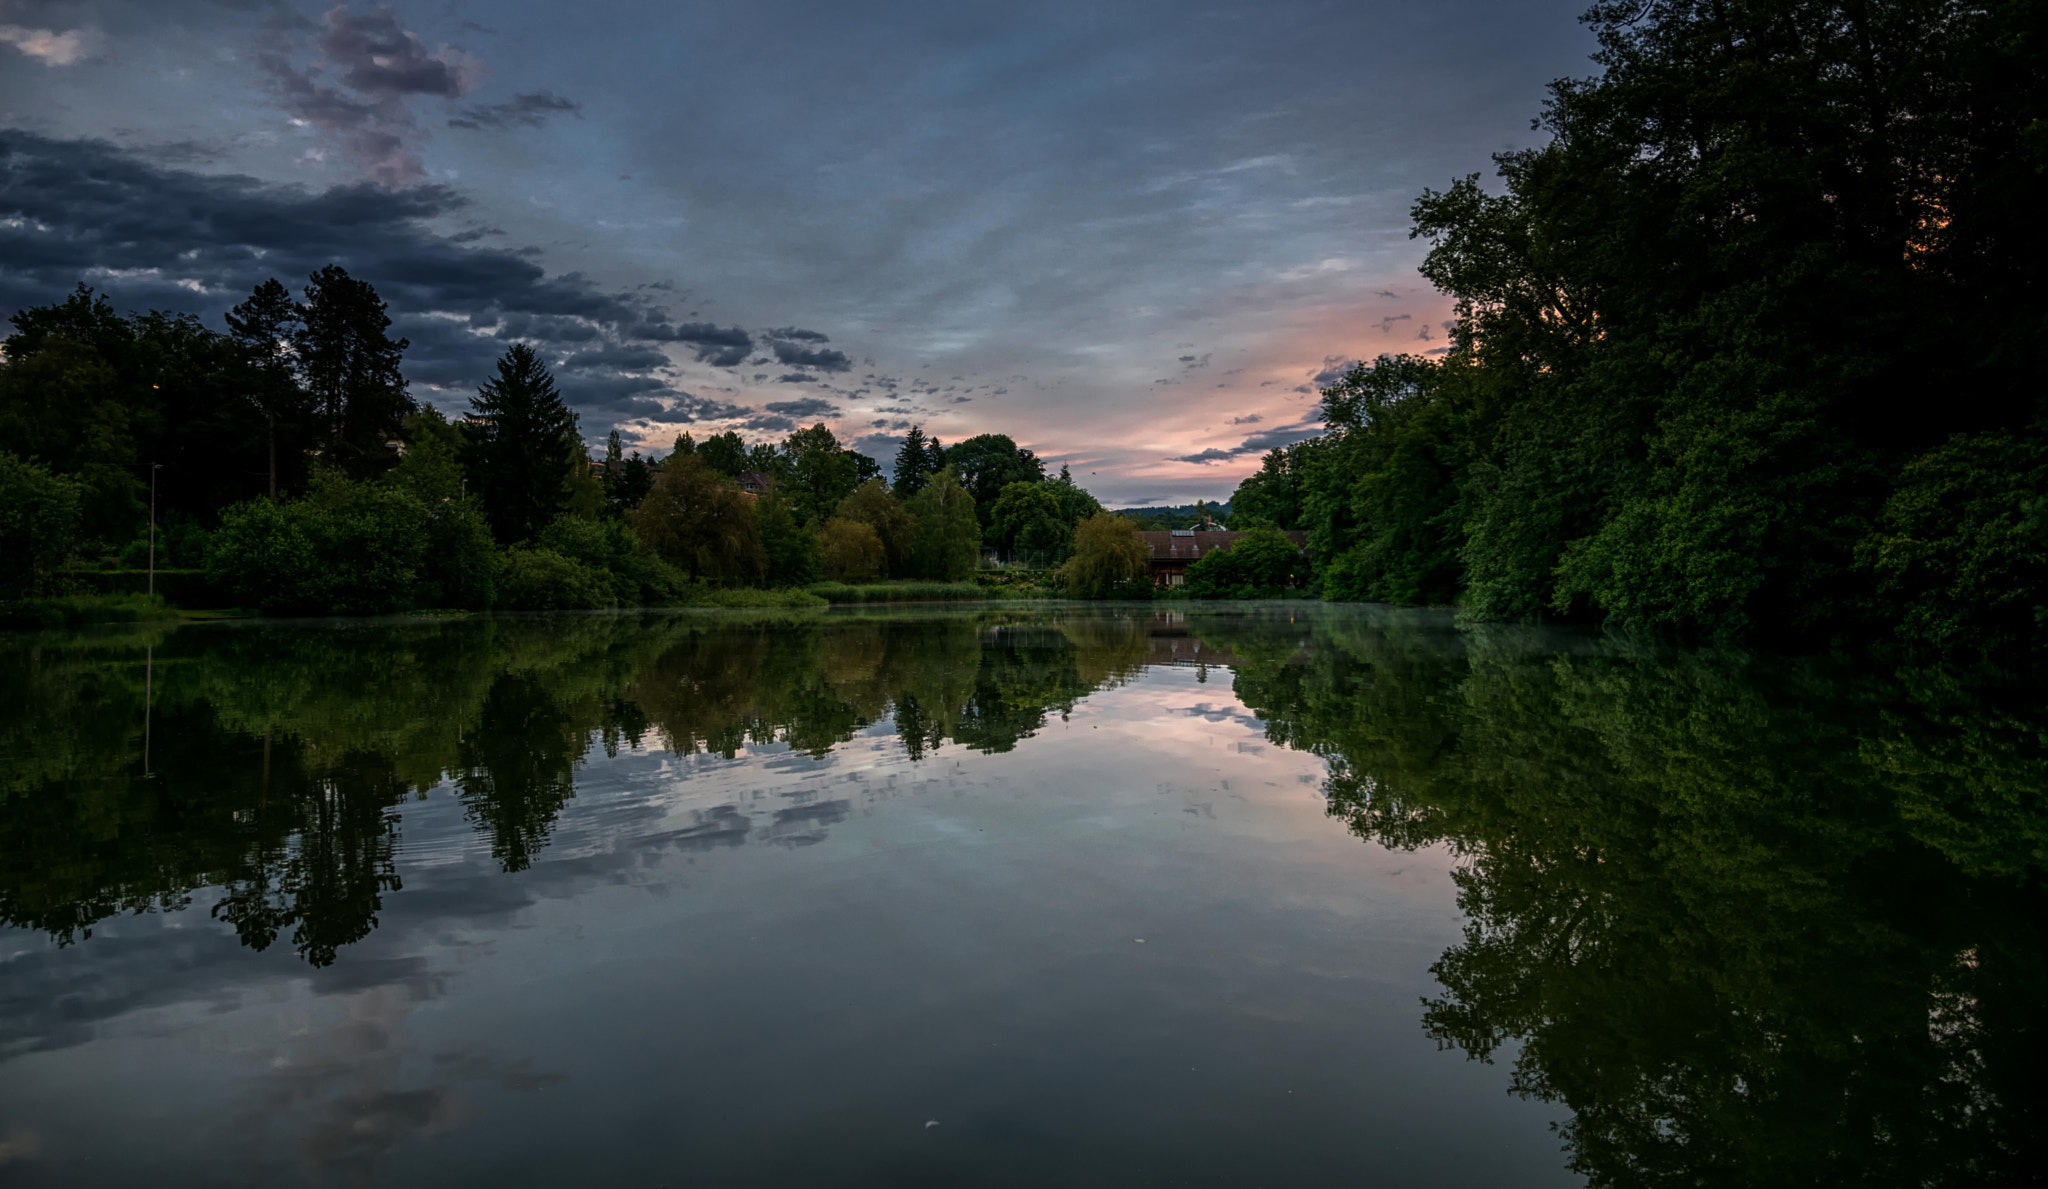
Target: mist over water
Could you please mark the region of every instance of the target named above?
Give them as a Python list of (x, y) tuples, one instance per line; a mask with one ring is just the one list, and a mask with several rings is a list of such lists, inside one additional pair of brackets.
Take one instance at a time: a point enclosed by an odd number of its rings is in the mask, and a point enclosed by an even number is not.
[(7, 1184), (1395, 1184), (1974, 1184), (2023, 1182), (2043, 1148), (2041, 1019), (2048, 1018), (2040, 870), (2048, 855), (2048, 718), (2039, 695), (1955, 678), (1536, 629), (1463, 630), (1439, 613), (1274, 602), (1167, 611), (1142, 606), (763, 615), (692, 613), (212, 624), (0, 639), (0, 1170)]

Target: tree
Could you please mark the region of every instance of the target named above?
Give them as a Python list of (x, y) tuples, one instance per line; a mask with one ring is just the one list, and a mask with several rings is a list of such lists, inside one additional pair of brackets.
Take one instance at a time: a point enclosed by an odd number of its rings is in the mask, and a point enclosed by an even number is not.
[(936, 580), (957, 581), (970, 575), (978, 565), (980, 536), (972, 499), (949, 466), (932, 476), (926, 487), (909, 501), (908, 509), (914, 524), (913, 562), (918, 576)]
[(756, 520), (765, 553), (768, 584), (777, 587), (801, 586), (818, 580), (821, 569), (818, 534), (798, 524), (788, 497), (780, 491), (770, 490), (755, 501)]
[(892, 475), (892, 487), (898, 499), (909, 499), (926, 485), (929, 475), (936, 469), (929, 447), (936, 444), (928, 442), (920, 426), (912, 425), (897, 454)]
[(884, 572), (896, 576), (908, 575), (914, 566), (914, 525), (912, 517), (898, 498), (882, 480), (875, 478), (864, 483), (838, 505), (834, 513), (835, 517), (862, 523), (873, 529), (884, 550)]
[(358, 475), (373, 473), (392, 460), (386, 443), (397, 440), (403, 418), (417, 408), (399, 366), (410, 340), (389, 338), (390, 316), (371, 283), (355, 279), (338, 265), (328, 265), (313, 274), (304, 291), (295, 344), (300, 376), (325, 429), (327, 457)]
[(824, 424), (820, 423), (790, 435), (781, 448), (787, 487), (798, 515), (806, 524), (818, 524), (859, 484), (858, 454), (842, 447), (835, 436)]
[(696, 450), (706, 467), (729, 478), (734, 478), (751, 467), (746, 445), (736, 432), (729, 430), (708, 438)]
[(559, 396), (552, 378), (530, 346), (516, 342), (498, 359), (496, 379), (485, 382), (472, 399), (465, 462), (480, 494), (497, 540), (506, 544), (529, 540), (563, 508), (575, 461), (566, 445), (575, 434), (576, 420)]
[(80, 517), (80, 490), (77, 484), (53, 474), (44, 466), (0, 450), (0, 601), (43, 593), (75, 545)]
[(751, 501), (723, 476), (709, 469), (694, 454), (666, 459), (647, 497), (628, 519), (638, 538), (656, 554), (685, 571), (690, 577), (723, 585), (758, 584), (766, 574), (767, 560)]
[(1080, 523), (1076, 528), (1072, 555), (1061, 571), (1069, 592), (1084, 598), (1128, 597), (1139, 594), (1149, 597), (1152, 588), (1148, 576), (1150, 553), (1135, 522), (1125, 517), (1101, 511)]
[(1275, 529), (1255, 529), (1226, 547), (1213, 548), (1187, 568), (1186, 585), (1189, 595), (1199, 598), (1266, 597), (1299, 585), (1308, 577), (1308, 567), (1299, 547)]
[(946, 462), (955, 469), (961, 482), (975, 501), (978, 521), (984, 529), (988, 527), (994, 504), (1005, 487), (1014, 482), (1039, 482), (1044, 480), (1043, 465), (1031, 451), (1020, 449), (1008, 435), (984, 434), (966, 440), (944, 451)]
[(1025, 558), (1032, 564), (1055, 565), (1064, 558), (1071, 544), (1074, 525), (1066, 521), (1054, 484), (1018, 481), (1005, 486), (992, 509), (986, 539), (1005, 553), (1011, 563)]
[(275, 499), (278, 494), (278, 441), (280, 421), (285, 425), (288, 442), (301, 441), (300, 422), (311, 410), (310, 402), (297, 377), (297, 344), (304, 330), (301, 310), (282, 283), (272, 277), (256, 287), (250, 296), (224, 316), (243, 366), (248, 399), (264, 418), (269, 497)]
[(411, 496), (423, 508), (425, 545), (417, 573), (419, 606), (451, 608), (487, 608), (494, 604), (499, 563), (490, 528), (477, 494), (469, 491), (461, 460), (461, 434), (438, 410), (428, 407), (412, 415), (405, 424), (407, 452), (388, 477), (389, 484)]
[(839, 581), (860, 581), (875, 578), (881, 573), (885, 557), (883, 543), (873, 527), (863, 522), (835, 516), (826, 521), (819, 531), (819, 553), (827, 578)]

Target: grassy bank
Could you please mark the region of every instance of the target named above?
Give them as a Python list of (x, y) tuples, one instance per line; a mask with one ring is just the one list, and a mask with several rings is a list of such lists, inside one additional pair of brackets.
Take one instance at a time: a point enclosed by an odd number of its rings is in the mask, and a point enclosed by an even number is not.
[(702, 587), (690, 590), (673, 605), (679, 606), (754, 609), (795, 609), (826, 606), (830, 600), (808, 591), (797, 589), (765, 590), (753, 589), (726, 589)]
[(91, 595), (60, 596), (23, 600), (0, 606), (0, 628), (33, 630), (66, 628), (92, 624), (144, 622), (177, 618), (177, 613), (162, 597), (143, 594)]
[(855, 585), (833, 582), (815, 584), (808, 588), (809, 592), (833, 604), (966, 601), (989, 599), (993, 595), (974, 583), (915, 582), (879, 583)]

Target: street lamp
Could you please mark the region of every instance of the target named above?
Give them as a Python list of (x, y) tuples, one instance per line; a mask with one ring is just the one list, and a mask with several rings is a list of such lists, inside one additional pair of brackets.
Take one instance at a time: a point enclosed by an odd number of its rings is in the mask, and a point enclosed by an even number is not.
[(154, 596), (154, 576), (156, 545), (156, 506), (157, 472), (162, 464), (151, 463), (151, 490), (148, 595)]

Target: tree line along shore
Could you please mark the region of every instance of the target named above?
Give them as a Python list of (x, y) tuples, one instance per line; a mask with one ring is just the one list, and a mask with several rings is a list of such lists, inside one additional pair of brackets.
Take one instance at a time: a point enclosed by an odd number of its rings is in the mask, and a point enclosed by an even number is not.
[[(1137, 520), (1108, 514), (1094, 497), (1004, 434), (985, 434), (948, 446), (913, 427), (901, 443), (890, 475), (819, 423), (776, 442), (748, 443), (731, 430), (699, 442), (684, 432), (658, 460), (627, 452), (614, 429), (603, 460), (589, 458), (577, 417), (534, 350), (513, 342), (457, 420), (411, 397), (386, 307), (371, 285), (333, 265), (312, 276), (298, 298), (272, 278), (226, 313), (224, 334), (185, 314), (122, 314), (83, 285), (61, 301), (17, 312), (0, 374), (0, 527), (7, 543), (0, 589), (18, 623), (123, 617), (161, 609), (132, 591), (143, 573), (179, 600), (286, 615), (368, 615), (413, 610), (557, 610), (659, 605), (798, 606), (824, 603), (1026, 596), (1149, 597), (1152, 589)], [(1259, 593), (1225, 562), (1206, 571), (1232, 585), (1203, 593)], [(967, 582), (993, 560), (1005, 569), (999, 582)], [(1242, 556), (1249, 563), (1272, 545), (1263, 536)], [(93, 596), (115, 578), (129, 593)]]
[[(1228, 502), (1231, 527), (1303, 536), (1307, 570), (1278, 583), (1240, 543), (1183, 594), (1312, 593), (1330, 599), (1455, 606), (1469, 620), (1569, 620), (1718, 640), (1869, 644), (1981, 659), (2037, 655), (2048, 635), (2048, 288), (2048, 53), (2038, 3), (1792, 3), (1597, 3), (1585, 17), (1599, 41), (1596, 75), (1554, 83), (1536, 124), (1548, 139), (1415, 201), (1412, 233), (1429, 244), (1421, 274), (1455, 302), (1434, 348), (1360, 362), (1320, 394), (1324, 433), (1266, 455)], [(152, 464), (160, 464), (158, 564), (198, 570), (239, 605), (277, 611), (356, 613), (411, 607), (561, 607), (687, 601), (739, 590), (799, 590), (822, 580), (958, 582), (988, 549), (1058, 576), (1036, 587), (1073, 595), (1145, 594), (1137, 529), (999, 433), (944, 446), (912, 431), (889, 474), (815, 425), (777, 443), (682, 439), (659, 463), (611, 452), (594, 465), (544, 367), (516, 343), (455, 423), (411, 400), (385, 310), (369, 283), (329, 266), (296, 297), (270, 280), (228, 314), (226, 334), (179, 314), (120, 315), (89, 291), (14, 315), (0, 384), (0, 600), (64, 594), (65, 575), (138, 561)]]

